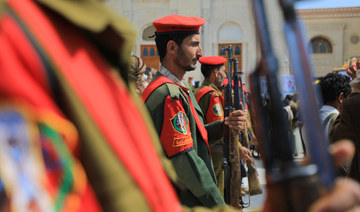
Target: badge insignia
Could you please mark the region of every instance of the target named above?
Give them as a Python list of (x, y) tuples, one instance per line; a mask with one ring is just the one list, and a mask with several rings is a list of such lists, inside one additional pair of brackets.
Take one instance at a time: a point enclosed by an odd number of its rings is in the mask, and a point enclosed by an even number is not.
[(220, 116), (224, 115), (223, 114), (221, 107), (219, 104), (220, 103), (216, 103), (212, 109), (215, 115)]
[(181, 111), (177, 113), (171, 120), (172, 125), (174, 129), (178, 132), (182, 134), (187, 134), (188, 132), (188, 126), (189, 122), (188, 118), (185, 113), (184, 113)]

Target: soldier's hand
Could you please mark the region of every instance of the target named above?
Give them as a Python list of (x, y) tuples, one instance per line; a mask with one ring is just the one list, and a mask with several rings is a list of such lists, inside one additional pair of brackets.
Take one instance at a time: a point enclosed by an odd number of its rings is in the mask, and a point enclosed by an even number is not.
[(250, 151), (249, 149), (245, 147), (241, 147), (239, 150), (240, 159), (245, 163), (249, 160), (249, 161), (253, 162), (252, 155), (251, 149)]
[(235, 129), (240, 131), (244, 129), (246, 125), (247, 119), (247, 115), (245, 111), (241, 110), (235, 110), (237, 111), (232, 111), (229, 115), (229, 116), (225, 118), (224, 123), (230, 127), (230, 128)]
[(356, 72), (359, 68), (360, 70), (360, 58), (353, 57), (348, 63), (347, 67), (346, 72), (352, 79), (355, 79), (356, 77)]
[[(357, 182), (349, 178), (339, 178), (336, 183), (333, 189), (329, 193), (322, 197), (313, 204), (310, 209), (311, 212), (334, 211), (345, 211), (349, 212), (354, 211), (360, 211), (360, 184)], [(347, 160), (353, 156), (355, 150), (354, 146), (351, 141), (347, 140), (337, 142), (331, 146), (331, 151), (336, 165), (343, 164)]]

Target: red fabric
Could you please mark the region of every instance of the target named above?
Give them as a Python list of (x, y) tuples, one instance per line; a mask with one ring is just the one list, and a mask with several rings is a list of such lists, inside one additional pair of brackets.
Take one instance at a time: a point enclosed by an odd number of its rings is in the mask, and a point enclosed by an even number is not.
[(100, 208), (99, 204), (93, 204), (98, 202), (97, 201), (97, 200), (94, 192), (90, 186), (89, 184), (88, 184), (85, 189), (85, 193), (80, 200), (80, 207), (79, 212), (95, 212), (102, 211), (101, 206)]
[(223, 106), (219, 97), (214, 95), (216, 94), (214, 93), (212, 93), (210, 99), (208, 110), (206, 112), (206, 119), (208, 124), (217, 121), (223, 121), (224, 119), (224, 117)]
[[(46, 14), (38, 8), (34, 2), (29, 0), (8, 0), (10, 5), (24, 22), (27, 27), (31, 29), (33, 35), (37, 38), (39, 43), (52, 60), (54, 67), (59, 70), (83, 104), (86, 111), (98, 126), (114, 152), (127, 169), (139, 187), (143, 192), (147, 200), (153, 211), (182, 211), (181, 206), (163, 169), (160, 161), (154, 148), (144, 120), (142, 116), (133, 102), (126, 88), (121, 81), (115, 81), (109, 66), (87, 40), (86, 38), (82, 37), (82, 31), (77, 29), (70, 25), (64, 24), (61, 19), (51, 17), (51, 14)], [(96, 202), (88, 202), (88, 206)]]
[(199, 90), (196, 96), (196, 100), (198, 101), (207, 93), (211, 91), (213, 91), (217, 93), (220, 99), (221, 104), (223, 107), (224, 103), (224, 98), (222, 94), (214, 89), (208, 86), (203, 87), (201, 90)]
[[(0, 86), (0, 99), (10, 99), (16, 102), (26, 102), (39, 111), (50, 111), (64, 117), (63, 115), (52, 99), (50, 91), (49, 85), (46, 79), (46, 72), (37, 53), (25, 35), (14, 20), (9, 16), (5, 16), (0, 19), (0, 45), (2, 50), (0, 52), (0, 74), (4, 80), (1, 81)], [(49, 194), (53, 195), (56, 189), (57, 184), (56, 179), (53, 179), (54, 173), (48, 172), (46, 178), (43, 182), (48, 189)], [(95, 208), (99, 208), (97, 201), (95, 200), (87, 203), (87, 207)], [(91, 189), (89, 189), (80, 195), (80, 197), (87, 196)], [(73, 149), (70, 143), (66, 145), (70, 145), (69, 149)]]
[(198, 91), (195, 97), (197, 101), (198, 103), (200, 99), (207, 93), (214, 90), (214, 89), (208, 86), (206, 86), (204, 87)]
[[(174, 84), (178, 86), (185, 91), (185, 94), (187, 95), (186, 93), (188, 90), (188, 89), (177, 84), (172, 81), (166, 77), (164, 76), (160, 76), (157, 78), (149, 84), (142, 94), (142, 98), (144, 102), (145, 102), (151, 93), (157, 88), (163, 84), (168, 83)], [(196, 124), (205, 144), (207, 145), (208, 151), (211, 157), (211, 154), (208, 142), (207, 131), (203, 123), (198, 116), (198, 115), (189, 96), (187, 96), (187, 98), (189, 102), (190, 108), (193, 116), (196, 122)]]
[(164, 120), (163, 127), (160, 139), (168, 157), (175, 155), (189, 149), (193, 148), (193, 140), (191, 136), (191, 133), (189, 124), (189, 120), (183, 108), (183, 103), (179, 100), (174, 100), (169, 96), (165, 99), (164, 114)]
[(179, 15), (170, 15), (161, 18), (154, 21), (153, 24), (156, 29), (156, 32), (162, 32), (183, 31), (199, 31), (200, 26), (204, 25), (206, 21), (202, 18), (198, 17), (191, 17)]
[(199, 60), (200, 63), (206, 65), (219, 65), (224, 64), (227, 60), (227, 59), (221, 56), (202, 56), (204, 57), (200, 57)]

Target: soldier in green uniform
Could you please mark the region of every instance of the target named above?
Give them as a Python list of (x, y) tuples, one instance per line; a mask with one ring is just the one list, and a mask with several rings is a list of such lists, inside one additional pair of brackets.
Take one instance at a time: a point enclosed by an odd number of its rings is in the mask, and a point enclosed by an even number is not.
[[(204, 126), (203, 115), (201, 109), (197, 103), (194, 95), (183, 80), (184, 75), (188, 71), (195, 70), (195, 65), (202, 54), (200, 43), (199, 28), (206, 22), (202, 18), (171, 15), (159, 19), (153, 22), (156, 29), (156, 44), (160, 56), (161, 66), (154, 79), (145, 90), (143, 94), (143, 98), (153, 120), (154, 125), (160, 137), (161, 142), (166, 154), (171, 160), (175, 168), (177, 174), (182, 184), (177, 190), (178, 196), (183, 205), (190, 206), (198, 206), (212, 207), (218, 205), (225, 205), (224, 201), (216, 185), (216, 178), (214, 173), (209, 144), (215, 143), (219, 141), (223, 135), (223, 121), (217, 121)], [(236, 129), (241, 129), (245, 126), (246, 115), (243, 111), (233, 111), (224, 123)]]
[[(90, 0), (75, 1), (71, 0), (10, 0), (4, 1), (0, 0), (0, 73), (1, 77), (0, 90), (0, 121), (1, 141), (0, 180), (2, 185), (0, 189), (0, 211), (160, 211), (184, 211), (177, 198), (169, 180), (176, 183), (171, 164), (164, 155), (156, 134), (151, 125), (147, 125), (149, 118), (143, 109), (133, 87), (127, 85), (127, 74), (130, 51), (136, 34), (132, 26), (124, 19), (118, 16), (98, 1)], [(28, 156), (36, 156), (35, 161), (24, 161), (24, 153)], [(6, 121), (10, 113), (21, 119)], [(217, 208), (221, 211), (230, 211), (230, 208)], [(45, 174), (33, 179), (35, 173)], [(199, 207), (196, 211), (208, 211)], [(10, 162), (17, 162), (12, 166), (8, 166)], [(26, 165), (17, 170), (22, 163)], [(34, 162), (40, 163), (29, 167)]]
[[(224, 81), (226, 77), (225, 70), (225, 63), (227, 60), (226, 58), (219, 56), (205, 56), (207, 57), (202, 57), (198, 60), (201, 64), (201, 71), (205, 79), (200, 87), (196, 89), (194, 93), (197, 101), (205, 116), (204, 123), (209, 124), (216, 121), (220, 121), (224, 120), (224, 98), (222, 92), (218, 88), (222, 86)], [(220, 142), (210, 146), (211, 154), (217, 181), (217, 185), (220, 192), (223, 196), (224, 190), (224, 178), (223, 163), (224, 159), (223, 148), (223, 142)], [(244, 147), (239, 143), (240, 156), (245, 160), (251, 159), (251, 151)]]
[[(224, 120), (224, 98), (221, 92), (217, 87), (221, 87), (223, 82), (226, 77), (225, 70), (225, 65), (224, 65), (227, 60), (226, 58), (219, 56), (208, 56), (206, 57), (202, 57), (198, 60), (201, 64), (201, 71), (205, 79), (204, 80), (201, 86), (194, 91), (195, 96), (197, 101), (205, 116), (204, 123), (209, 124), (216, 121), (220, 121)], [(217, 181), (217, 185), (220, 192), (223, 197), (224, 191), (224, 178), (223, 163), (224, 159), (223, 148), (223, 142), (220, 142), (210, 146), (214, 168), (215, 173)]]

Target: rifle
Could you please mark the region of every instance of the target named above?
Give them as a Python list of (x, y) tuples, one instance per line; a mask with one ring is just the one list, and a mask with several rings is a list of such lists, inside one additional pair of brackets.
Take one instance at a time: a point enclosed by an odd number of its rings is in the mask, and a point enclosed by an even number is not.
[[(238, 133), (227, 126), (225, 126), (224, 145), (223, 147), (224, 151), (224, 197), (225, 203), (237, 208), (242, 208), (241, 189), (241, 179), (240, 158), (238, 150), (238, 144), (239, 140)], [(232, 47), (230, 44), (228, 48), (222, 48), (228, 52), (228, 61), (229, 65), (228, 74), (228, 83), (225, 88), (225, 102), (224, 113), (225, 117), (229, 116), (230, 112), (233, 111), (232, 102), (232, 96), (231, 73), (232, 63), (234, 60), (232, 57)]]
[[(320, 118), (316, 102), (316, 96), (315, 89), (312, 84), (312, 72), (302, 32), (302, 28), (298, 20), (293, 5), (295, 0), (279, 0), (280, 5), (285, 19), (284, 32), (289, 48), (292, 68), (297, 86), (298, 93), (300, 100), (300, 108), (309, 143), (310, 163), (306, 165), (301, 165), (293, 160), (289, 137), (284, 131), (289, 130), (289, 124), (282, 108), (280, 91), (276, 75), (278, 70), (277, 60), (272, 49), (263, 0), (252, 0), (253, 5), (257, 34), (261, 52), (261, 59), (255, 71), (250, 74), (250, 84), (252, 95), (252, 102), (257, 115), (257, 123), (262, 122), (263, 127), (257, 126), (257, 136), (260, 137), (259, 142), (261, 142), (260, 149), (264, 165), (266, 169), (267, 189), (269, 194), (266, 199), (264, 211), (307, 211), (310, 205), (333, 186), (335, 176), (331, 158), (327, 150), (325, 137), (322, 131)], [(260, 82), (261, 78), (265, 78), (269, 98), (265, 102), (261, 93), (262, 88)]]
[[(235, 110), (242, 110), (246, 112), (246, 102), (243, 88), (242, 77), (238, 76), (244, 72), (238, 72), (238, 63), (237, 58), (234, 58), (234, 71), (233, 75), (234, 87), (233, 86), (234, 94), (234, 106)], [(248, 160), (246, 163), (248, 170), (248, 176), (249, 194), (250, 196), (260, 194), (262, 193), (262, 189), (258, 178), (259, 175), (255, 167), (255, 163)], [(240, 141), (242, 145), (249, 149), (250, 149), (250, 146), (248, 133), (248, 129), (246, 126), (240, 133)], [(239, 104), (241, 100), (242, 104)]]

